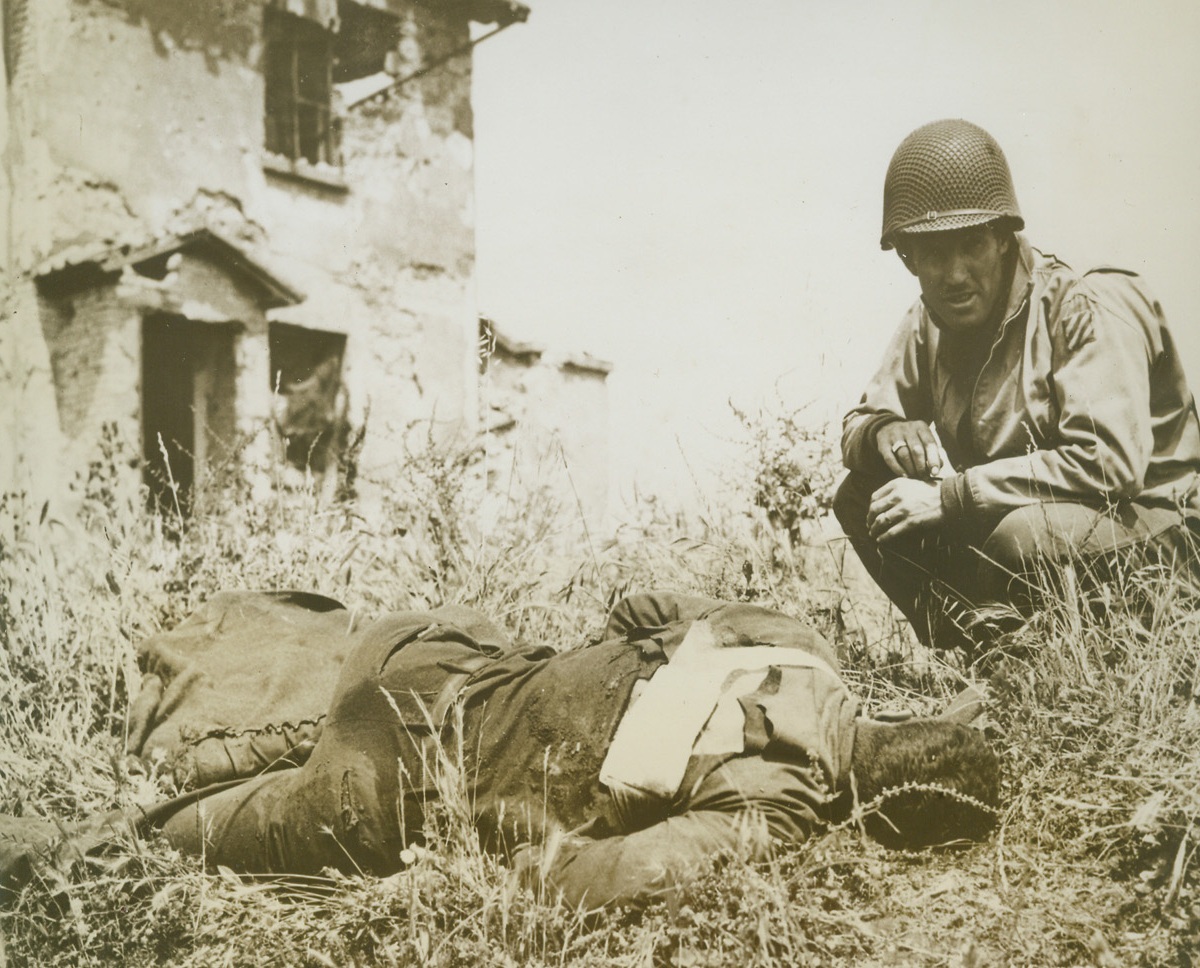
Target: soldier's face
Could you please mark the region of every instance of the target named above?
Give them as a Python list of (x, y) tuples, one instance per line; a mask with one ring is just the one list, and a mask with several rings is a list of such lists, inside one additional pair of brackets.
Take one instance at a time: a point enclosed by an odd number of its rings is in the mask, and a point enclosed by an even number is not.
[(919, 280), (924, 301), (944, 328), (965, 333), (981, 328), (990, 321), (1004, 298), (1005, 256), (1011, 244), (1011, 235), (998, 236), (988, 224), (950, 231), (914, 234), (904, 241), (904, 258), (907, 266)]

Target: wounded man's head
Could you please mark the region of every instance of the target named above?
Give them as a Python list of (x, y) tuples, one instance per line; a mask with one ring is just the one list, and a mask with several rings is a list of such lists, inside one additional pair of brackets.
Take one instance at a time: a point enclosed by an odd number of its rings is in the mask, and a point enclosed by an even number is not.
[(997, 756), (977, 729), (927, 718), (892, 725), (859, 720), (852, 761), (857, 801), (868, 809), (863, 822), (869, 833), (888, 847), (915, 848), (983, 838), (995, 824), (999, 790), (1000, 767)]

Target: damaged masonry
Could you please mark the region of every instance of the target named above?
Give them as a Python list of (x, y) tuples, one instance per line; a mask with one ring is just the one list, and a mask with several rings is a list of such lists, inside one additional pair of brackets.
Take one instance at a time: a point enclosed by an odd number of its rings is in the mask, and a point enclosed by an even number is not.
[[(538, 443), (522, 444), (536, 462), (553, 450), (587, 488), (577, 496), (591, 518), (603, 512), (607, 495), (606, 366), (581, 355), (521, 376), (518, 394), (542, 396), (515, 409), (503, 351), (483, 360), (474, 290), (473, 128), (470, 95), (473, 46), (529, 16), (515, 0), (249, 0), (199, 4), (180, 0), (10, 0), (4, 5), (4, 161), (0, 187), (8, 218), (0, 252), (5, 271), (0, 388), (13, 418), (0, 431), (0, 466), (8, 469), (3, 486), (62, 496), (61, 483), (82, 473), (107, 427), (141, 460), (135, 473), (162, 499), (169, 484), (184, 491), (229, 458), (264, 467), (273, 455), (315, 476), (328, 494), (349, 471), (364, 497), (385, 486), (412, 447), (451, 445), (482, 429), (504, 438), (487, 446), (506, 455), (488, 463), (494, 487), (502, 463), (519, 473), (512, 422), (493, 427), (496, 410), (515, 410)], [(550, 409), (587, 418), (546, 421)], [(504, 402), (488, 399), (489, 388), (503, 383)]]

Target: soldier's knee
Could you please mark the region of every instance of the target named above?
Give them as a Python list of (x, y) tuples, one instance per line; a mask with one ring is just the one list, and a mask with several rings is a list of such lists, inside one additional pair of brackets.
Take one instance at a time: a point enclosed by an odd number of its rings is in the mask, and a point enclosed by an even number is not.
[(852, 472), (843, 479), (836, 492), (833, 501), (833, 509), (835, 517), (845, 533), (852, 536), (865, 532), (866, 518), (874, 488), (864, 475)]
[(1039, 589), (1052, 585), (1057, 568), (1080, 555), (1088, 536), (1096, 527), (1097, 512), (1081, 505), (1049, 502), (1018, 508), (1002, 518), (981, 547), (982, 559), (980, 566), (979, 583), (987, 599), (1010, 601), (1021, 609), (1039, 600), (1042, 593)]
[(1102, 513), (1085, 506), (1068, 502), (1045, 502), (1016, 509), (1003, 517), (984, 543), (982, 550), (988, 559), (1015, 573), (1024, 573), (1048, 562), (1061, 562), (1081, 553), (1092, 540)]
[(1022, 508), (1012, 512), (1001, 520), (985, 541), (981, 549), (985, 560), (993, 566), (1010, 573), (1020, 573), (1030, 567), (1037, 554), (1039, 532), (1032, 522), (1029, 508)]

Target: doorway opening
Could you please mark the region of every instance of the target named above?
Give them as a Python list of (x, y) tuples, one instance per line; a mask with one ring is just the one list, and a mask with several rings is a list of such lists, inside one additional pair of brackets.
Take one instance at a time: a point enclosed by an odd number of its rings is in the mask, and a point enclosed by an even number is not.
[(180, 316), (152, 315), (143, 319), (141, 387), (143, 475), (152, 508), (176, 510), (181, 517), (189, 515), (195, 488), (211, 465), (231, 451), (236, 425), (236, 394), (235, 343), (237, 323), (200, 323)]

